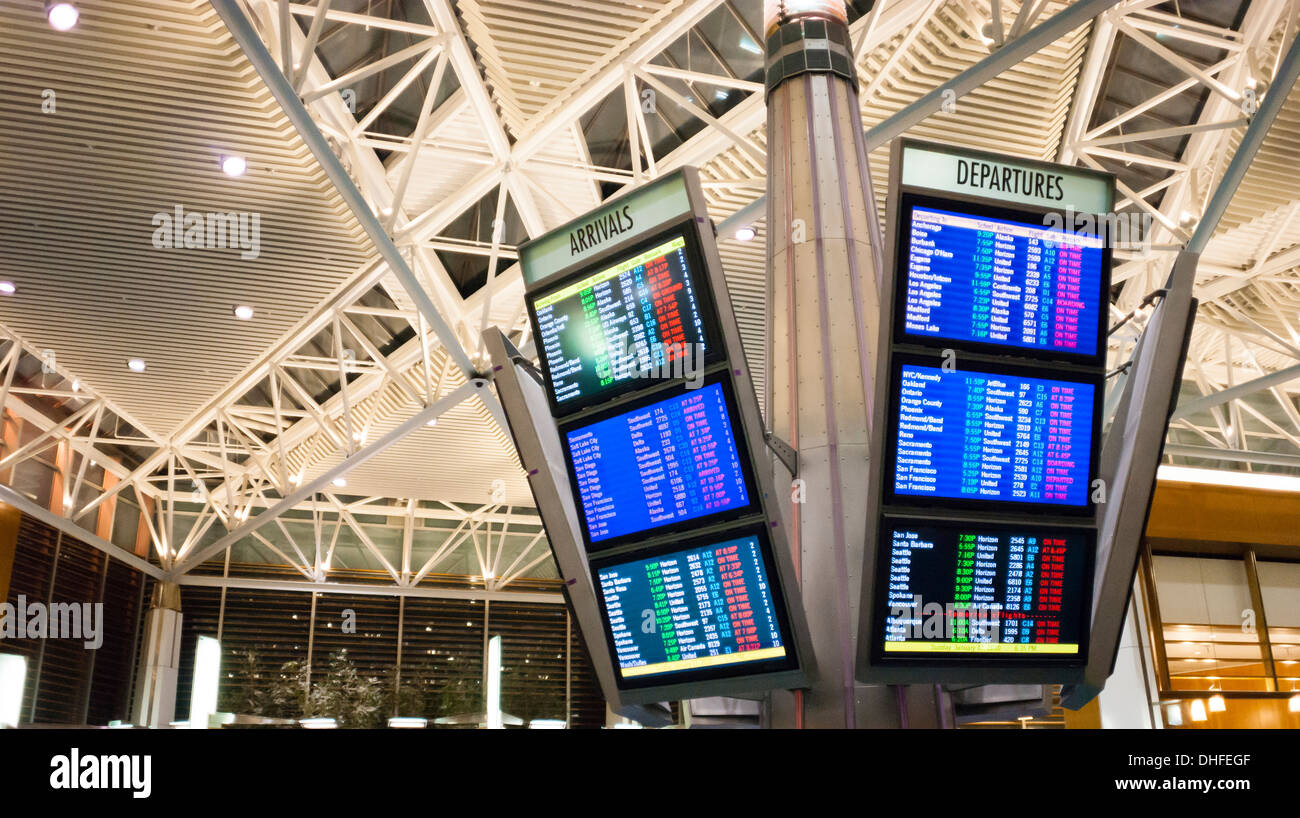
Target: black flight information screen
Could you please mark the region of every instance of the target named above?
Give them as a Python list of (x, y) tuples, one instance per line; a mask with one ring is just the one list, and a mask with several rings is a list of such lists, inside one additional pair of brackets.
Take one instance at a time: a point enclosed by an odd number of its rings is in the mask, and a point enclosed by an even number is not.
[(1079, 663), (1086, 657), (1087, 623), (1089, 619), (1094, 538), (1091, 531), (1020, 523), (1003, 525), (924, 522), (886, 518), (881, 529), (874, 651), (885, 659), (911, 654), (911, 658), (987, 658), (998, 661), (1025, 657)]
[(650, 402), (562, 431), (589, 545), (608, 547), (648, 531), (721, 515), (738, 516), (758, 505), (751, 491), (746, 456), (737, 440), (734, 403), (722, 381), (714, 378), (695, 389), (684, 387), (668, 398), (657, 392)]
[(928, 342), (935, 339), (1019, 348), (1029, 352), (1058, 357), (1095, 359), (1101, 353), (1102, 321), (1106, 316), (1103, 295), (1106, 261), (1102, 236), (1051, 228), (1045, 216), (1033, 221), (1014, 220), (913, 204), (905, 214), (900, 309), (895, 325), (900, 338)]
[(675, 235), (593, 274), (589, 274), (532, 300), (538, 342), (556, 407), (563, 411), (590, 405), (647, 378), (689, 378), (702, 369), (712, 339), (692, 267), (693, 256), (683, 235)]
[(886, 488), (896, 499), (915, 498), (1049, 505), (1082, 512), (1090, 508), (1090, 482), (1099, 387), (1096, 381), (1051, 379), (1014, 374), (926, 366), (903, 359), (897, 366), (890, 432), (891, 456), (886, 462)]
[(763, 540), (757, 533), (629, 561), (595, 566), (593, 570), (606, 617), (607, 629), (623, 683), (644, 679), (646, 684), (662, 683), (662, 676), (697, 671), (692, 676), (745, 673), (791, 666), (794, 658), (789, 650), (780, 596), (772, 584)]

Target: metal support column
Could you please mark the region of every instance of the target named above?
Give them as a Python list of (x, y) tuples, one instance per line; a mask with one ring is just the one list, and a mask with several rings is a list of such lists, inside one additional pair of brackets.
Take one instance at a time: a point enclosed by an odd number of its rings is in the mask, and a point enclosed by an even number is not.
[[(767, 415), (772, 434), (798, 449), (798, 470), (792, 490), (781, 494), (819, 669), (818, 680), (810, 690), (772, 697), (773, 726), (837, 727), (898, 727), (905, 723), (896, 690), (858, 685), (854, 678), (859, 575), (862, 565), (869, 477), (869, 431), (876, 330), (880, 319), (880, 239), (847, 23), (834, 13), (792, 14), (771, 0), (767, 3), (769, 351)], [(774, 461), (779, 486), (791, 480), (785, 465)], [(933, 696), (928, 686), (913, 696)]]

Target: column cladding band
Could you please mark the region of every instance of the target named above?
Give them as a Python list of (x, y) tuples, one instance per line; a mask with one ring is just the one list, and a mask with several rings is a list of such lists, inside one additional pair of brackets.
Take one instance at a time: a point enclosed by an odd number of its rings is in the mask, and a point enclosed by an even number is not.
[(782, 24), (768, 36), (766, 44), (766, 89), (769, 93), (785, 80), (803, 73), (831, 73), (850, 81), (856, 89), (857, 78), (852, 53), (852, 45), (848, 26), (840, 21), (802, 18)]

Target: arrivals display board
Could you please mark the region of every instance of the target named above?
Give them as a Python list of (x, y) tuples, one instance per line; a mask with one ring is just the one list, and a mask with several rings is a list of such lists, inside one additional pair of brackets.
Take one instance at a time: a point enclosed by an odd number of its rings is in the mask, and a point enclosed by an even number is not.
[(616, 658), (620, 680), (625, 686), (636, 687), (670, 677), (681, 683), (708, 674), (749, 673), (761, 667), (779, 671), (791, 667), (790, 636), (777, 588), (771, 580), (769, 547), (761, 526), (750, 533), (719, 540), (710, 539), (629, 560), (594, 561), (592, 570), (609, 626), (610, 648)]
[[(815, 665), (788, 541), (766, 459), (764, 427), (697, 172), (687, 168), (665, 175), (519, 247), (531, 333), (538, 361), (534, 383), (500, 391), (569, 600), (587, 641), (606, 648), (592, 653), (606, 700), (615, 706), (714, 695), (745, 695), (807, 685)], [(503, 380), (517, 380), (524, 356), (499, 337), (489, 345)], [(545, 394), (548, 417), (536, 418), (536, 400), (539, 390)]]
[(722, 516), (735, 517), (754, 510), (753, 480), (745, 445), (737, 435), (735, 403), (726, 380), (715, 377), (693, 389), (687, 384), (664, 393), (658, 391), (630, 405), (620, 405), (581, 424), (560, 426), (583, 517), (583, 529), (590, 549), (602, 548), (661, 530), (677, 530)]
[(637, 388), (654, 379), (687, 378), (703, 370), (705, 363), (721, 357), (712, 305), (697, 277), (702, 264), (696, 244), (688, 232), (679, 231), (657, 236), (613, 260), (602, 269), (529, 296), (540, 360), (551, 387), (551, 398), (557, 414), (567, 414)]
[(880, 544), (887, 553), (886, 569), (877, 576), (876, 613), (884, 625), (874, 635), (875, 660), (952, 658), (984, 660), (1013, 664), (1027, 660), (1082, 665), (1086, 652), (1094, 540), (1091, 530), (1028, 524), (996, 525), (965, 522), (938, 522), (886, 517), (880, 531)]
[(1100, 444), (1108, 329), (1114, 178), (1104, 173), (902, 138), (894, 142), (886, 223), (890, 225), (872, 409), (870, 478), (856, 676), (870, 683), (1069, 683), (1081, 677), (1087, 658), (1098, 507), (1107, 497), (1100, 480)]

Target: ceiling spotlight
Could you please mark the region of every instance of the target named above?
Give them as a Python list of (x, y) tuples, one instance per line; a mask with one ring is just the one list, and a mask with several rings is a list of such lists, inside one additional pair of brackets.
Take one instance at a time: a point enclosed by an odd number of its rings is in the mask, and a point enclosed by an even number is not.
[(346, 487), (347, 483), (346, 479), (342, 477), (337, 477), (332, 482), (335, 487)]
[(436, 418), (430, 418), (426, 423), (426, 427), (432, 427), (437, 426), (439, 420), (435, 417)]
[(1200, 699), (1195, 699), (1191, 701), (1190, 710), (1190, 717), (1193, 722), (1203, 722), (1207, 720), (1207, 715), (1204, 701)]
[(237, 319), (246, 321), (252, 319), (254, 315), (254, 310), (251, 306), (243, 305), (238, 305), (234, 307), (233, 312)]
[(5, 280), (7, 281), (0, 281), (0, 294), (9, 295), (16, 293), (16, 286), (13, 282)]
[(1289, 712), (1294, 713), (1300, 713), (1300, 692), (1290, 697), (1288, 707)]
[(134, 372), (144, 372), (146, 369), (146, 363), (143, 359), (137, 358), (130, 358), (127, 363), (129, 369)]
[(79, 13), (74, 4), (67, 2), (46, 3), (47, 18), (52, 27), (60, 31), (66, 31), (75, 26), (79, 18)]
[(1215, 694), (1209, 698), (1209, 712), (1222, 712), (1226, 711), (1226, 702), (1223, 696), (1219, 694)]
[(241, 156), (234, 155), (222, 157), (221, 162), (222, 170), (228, 175), (234, 177), (242, 176), (245, 172), (247, 168), (246, 160)]
[(737, 229), (734, 235), (737, 240), (742, 241), (752, 241), (756, 236), (756, 230), (751, 226), (747, 225)]

